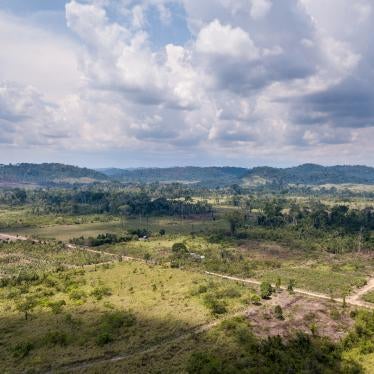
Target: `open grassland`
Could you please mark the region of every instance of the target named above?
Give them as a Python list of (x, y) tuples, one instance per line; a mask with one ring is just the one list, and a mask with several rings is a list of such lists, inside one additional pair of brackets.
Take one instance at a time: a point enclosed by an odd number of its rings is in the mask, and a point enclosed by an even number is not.
[(362, 299), (367, 302), (372, 303), (374, 304), (374, 291), (369, 291), (371, 292), (368, 292), (362, 296)]
[[(341, 297), (348, 294), (358, 287), (363, 286), (374, 270), (374, 256), (362, 254), (353, 255), (349, 254), (331, 254), (317, 251), (311, 252), (304, 252), (286, 249), (282, 246), (271, 242), (241, 241), (240, 245), (231, 242), (221, 243), (212, 243), (203, 236), (193, 235), (169, 235), (153, 237), (145, 241), (132, 241), (99, 247), (98, 249), (110, 253), (142, 259), (146, 258), (154, 262), (168, 265), (172, 263), (183, 268), (201, 271), (209, 271), (249, 278), (268, 281), (274, 283), (279, 277), (285, 285), (291, 280), (295, 281), (296, 287), (337, 297)], [(190, 253), (181, 257), (172, 252), (172, 248), (174, 243), (184, 243)], [(195, 259), (195, 255), (204, 257), (200, 260)]]
[(0, 276), (4, 278), (10, 277), (16, 278), (23, 274), (28, 274), (32, 277), (36, 274), (48, 272), (60, 268), (76, 267), (79, 266), (107, 262), (112, 258), (104, 254), (88, 252), (80, 249), (72, 248), (67, 248), (62, 244), (51, 242), (44, 243), (29, 241), (13, 241), (11, 242), (0, 242)]
[(48, 217), (43, 217), (43, 223), (29, 227), (25, 226), (21, 227), (9, 225), (9, 227), (3, 227), (2, 231), (13, 234), (20, 234), (41, 239), (54, 239), (67, 241), (73, 238), (82, 236), (87, 237), (96, 237), (98, 234), (110, 232), (108, 233), (120, 234), (128, 230), (146, 229), (153, 233), (157, 233), (162, 229), (171, 234), (185, 234), (193, 232), (197, 233), (213, 231), (213, 229), (226, 228), (227, 224), (222, 220), (197, 219), (183, 219), (171, 217), (151, 217), (147, 219), (143, 218), (112, 219), (103, 221), (94, 220), (96, 216), (92, 216), (90, 222), (88, 216), (81, 220), (77, 218), (73, 221), (67, 223), (63, 221), (52, 220), (47, 223)]
[(243, 308), (247, 303), (253, 291), (242, 285), (209, 279), (204, 275), (140, 263), (121, 262), (114, 265), (104, 265), (84, 270), (73, 270), (48, 274), (38, 281), (14, 283), (0, 289), (0, 312), (2, 316), (0, 323), (1, 338), (0, 343), (0, 353), (1, 367), (6, 371), (22, 372), (31, 367), (37, 372), (58, 367), (62, 364), (122, 353), (129, 353), (174, 337), (213, 320), (220, 314), (232, 313)]
[(13, 229), (21, 230), (53, 225), (74, 225), (88, 223), (94, 223), (119, 221), (119, 219), (113, 216), (104, 214), (77, 215), (43, 214), (34, 214), (29, 206), (19, 207), (14, 207), (0, 206), (0, 231), (4, 231), (8, 232)]
[(261, 271), (256, 273), (256, 278), (262, 281), (267, 281), (273, 283), (275, 283), (279, 277), (287, 285), (291, 279), (295, 282), (296, 287), (329, 295), (333, 297), (341, 297), (348, 294), (357, 287), (361, 287), (365, 284), (366, 280), (359, 272), (344, 273), (334, 272), (328, 269), (319, 269), (303, 267), (295, 268), (286, 268), (267, 271)]
[[(112, 362), (105, 359), (101, 362), (89, 364), (85, 367), (77, 366), (76, 371), (82, 373), (98, 373), (102, 372), (121, 373), (187, 373), (210, 372), (235, 373), (239, 372), (258, 373), (312, 372), (334, 373), (333, 367), (338, 372), (354, 373), (353, 368), (360, 374), (359, 365), (344, 360), (337, 349), (332, 360), (327, 358), (336, 348), (321, 337), (329, 336), (337, 342), (352, 327), (353, 319), (349, 316), (350, 312), (328, 302), (322, 303), (282, 293), (276, 295), (261, 306), (250, 307), (242, 316), (227, 319), (208, 330), (195, 334), (185, 336), (183, 340), (169, 342), (165, 341), (153, 349), (140, 351), (130, 356), (119, 356)], [(274, 314), (274, 305), (282, 305), (284, 316), (280, 319)], [(271, 336), (263, 341), (258, 340), (258, 336)], [(294, 335), (296, 329), (308, 335)], [(310, 362), (315, 353), (318, 363)], [(363, 353), (362, 358), (367, 359), (371, 356)], [(286, 337), (282, 343), (278, 335)], [(351, 359), (357, 359), (352, 352)], [(310, 365), (314, 367), (310, 372)]]

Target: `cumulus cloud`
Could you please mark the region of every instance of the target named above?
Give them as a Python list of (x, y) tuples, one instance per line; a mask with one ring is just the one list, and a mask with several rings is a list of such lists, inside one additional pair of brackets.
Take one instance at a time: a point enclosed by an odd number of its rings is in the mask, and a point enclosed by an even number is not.
[(77, 66), (78, 62), (76, 53), (78, 48), (74, 43), (64, 36), (52, 34), (30, 23), (19, 18), (4, 12), (0, 10), (0, 80), (16, 81), (25, 85), (32, 85), (54, 100), (77, 90), (80, 84), (80, 77)]
[[(274, 160), (274, 155), (291, 163), (295, 160), (316, 161), (313, 151), (347, 158), (347, 161), (362, 158), (363, 149), (370, 147), (366, 139), (374, 124), (374, 97), (372, 60), (374, 56), (374, 46), (369, 34), (374, 17), (371, 1), (357, 0), (353, 6), (349, 0), (281, 0), (123, 0), (119, 1), (99, 0), (71, 0), (66, 6), (66, 23), (73, 37), (48, 35), (34, 26), (23, 27), (20, 19), (0, 13), (0, 30), (16, 30), (21, 37), (15, 37), (0, 54), (0, 61), (5, 61), (9, 50), (8, 68), (0, 78), (19, 82), (0, 85), (0, 120), (2, 144), (37, 144), (64, 149), (144, 151), (162, 155), (163, 160), (170, 155), (170, 164), (183, 163), (193, 154), (200, 154), (210, 160), (213, 154), (219, 163), (238, 162), (242, 164), (248, 160)], [(33, 45), (41, 46), (42, 56), (51, 51), (54, 79), (27, 80), (26, 75), (20, 80), (10, 67), (23, 50), (16, 47), (16, 40)], [(165, 27), (176, 22), (187, 23), (190, 32), (189, 40), (180, 44), (169, 42), (155, 43), (151, 31), (153, 22), (160, 22)], [(29, 71), (39, 72), (39, 58), (29, 51)], [(26, 37), (29, 30), (36, 41), (35, 45)], [(57, 96), (49, 86), (59, 87)], [(340, 146), (345, 152), (336, 152)], [(337, 162), (347, 162), (337, 158)]]

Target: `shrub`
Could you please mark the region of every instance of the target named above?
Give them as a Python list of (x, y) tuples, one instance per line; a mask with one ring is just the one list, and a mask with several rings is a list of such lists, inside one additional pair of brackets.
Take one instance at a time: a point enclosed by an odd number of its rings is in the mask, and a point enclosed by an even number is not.
[(180, 266), (180, 261), (176, 260), (177, 259), (172, 259), (170, 262), (170, 267), (173, 268), (179, 268)]
[(113, 338), (111, 334), (107, 332), (101, 332), (96, 338), (96, 344), (99, 346), (103, 346), (113, 341)]
[(189, 252), (188, 251), (186, 245), (184, 243), (176, 242), (178, 243), (174, 243), (172, 247), (172, 251), (177, 254), (181, 254)]
[(85, 300), (87, 296), (86, 292), (82, 290), (78, 289), (72, 289), (69, 294), (69, 298), (72, 300), (78, 301), (79, 300)]
[(294, 281), (296, 280), (290, 279), (288, 283), (287, 290), (291, 293), (293, 293), (295, 285), (296, 282)]
[(13, 353), (14, 357), (19, 358), (23, 358), (27, 356), (34, 347), (32, 343), (30, 342), (20, 342), (22, 343), (18, 343), (13, 349)]
[(261, 301), (260, 295), (259, 297), (257, 294), (252, 294), (250, 298), (250, 299), (252, 303), (252, 304), (256, 305), (260, 305)]
[(55, 345), (66, 346), (68, 343), (68, 337), (66, 333), (59, 331), (55, 330), (57, 331), (49, 331), (46, 335), (44, 339), (45, 343), (49, 345)]
[(241, 292), (237, 289), (233, 287), (232, 287), (225, 289), (217, 294), (219, 295), (217, 296), (221, 297), (234, 298), (238, 298), (241, 296)]
[(208, 353), (204, 352), (196, 352), (191, 355), (188, 361), (186, 369), (187, 373), (192, 374), (213, 374), (217, 373), (217, 374), (222, 372), (221, 367), (221, 363), (218, 358)]
[(134, 325), (136, 321), (135, 316), (131, 312), (127, 311), (128, 312), (120, 311), (113, 311), (115, 312), (110, 312), (103, 315), (99, 323), (99, 333), (96, 339), (96, 345), (102, 346), (111, 342), (114, 341), (113, 334), (122, 327), (130, 327)]
[(28, 318), (29, 313), (31, 313), (37, 304), (37, 300), (35, 298), (31, 297), (26, 297), (16, 305), (16, 309), (20, 312), (23, 312), (25, 316), (26, 321)]
[(91, 291), (90, 295), (96, 298), (96, 300), (100, 300), (105, 296), (111, 296), (112, 294), (112, 292), (110, 288), (109, 287), (101, 286), (100, 287), (96, 287)]
[(223, 302), (218, 301), (213, 294), (206, 294), (204, 298), (204, 303), (210, 310), (212, 314), (216, 315), (225, 314), (227, 311), (226, 307)]
[(65, 300), (58, 300), (60, 301), (53, 302), (49, 302), (47, 305), (51, 310), (53, 314), (57, 314), (61, 313), (62, 309), (63, 306), (67, 304), (66, 303)]
[(270, 298), (273, 291), (273, 289), (270, 283), (268, 282), (262, 282), (260, 286), (260, 291), (261, 297), (262, 299), (266, 299)]
[(208, 291), (208, 287), (205, 285), (200, 285), (198, 288), (197, 292), (200, 294), (205, 293)]
[(274, 313), (277, 319), (282, 320), (284, 320), (283, 311), (280, 305), (276, 305), (274, 309)]

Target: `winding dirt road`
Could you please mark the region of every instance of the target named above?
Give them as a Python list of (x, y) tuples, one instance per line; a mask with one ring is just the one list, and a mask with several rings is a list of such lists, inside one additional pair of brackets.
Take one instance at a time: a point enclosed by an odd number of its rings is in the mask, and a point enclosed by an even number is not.
[(347, 303), (351, 304), (352, 305), (356, 305), (365, 307), (373, 309), (374, 308), (372, 304), (364, 301), (363, 299), (362, 301), (362, 296), (368, 292), (374, 290), (374, 277), (370, 278), (365, 286), (357, 290), (347, 298)]
[[(374, 306), (369, 303), (365, 302), (360, 299), (362, 295), (374, 288), (374, 278), (371, 278), (368, 282), (366, 286), (358, 290), (352, 295), (346, 299), (346, 303), (349, 305), (362, 307), (374, 310)], [(306, 296), (327, 300), (331, 300), (342, 303), (344, 299), (340, 298), (331, 298), (330, 296), (320, 293), (313, 292), (302, 289), (294, 288), (294, 293), (300, 294)], [(205, 272), (206, 274), (217, 277), (249, 284), (258, 285), (262, 282), (252, 279), (246, 279), (210, 272)], [(281, 289), (286, 290), (286, 287), (281, 287)]]
[[(348, 304), (354, 306), (362, 307), (370, 309), (374, 309), (374, 305), (363, 300), (362, 301), (362, 296), (366, 293), (374, 289), (374, 277), (371, 277), (365, 286), (359, 289), (355, 290), (352, 294), (347, 297), (346, 302)], [(327, 300), (333, 300), (342, 303), (344, 299), (340, 298), (332, 298), (328, 295), (297, 288), (294, 288), (294, 292), (302, 295)], [(245, 279), (233, 276), (230, 276), (206, 271), (205, 273), (209, 275), (219, 277), (223, 279), (226, 279), (254, 285), (259, 285), (262, 283), (254, 279)], [(70, 243), (65, 246), (71, 249), (79, 249), (94, 253), (107, 255), (118, 259), (119, 255), (104, 251), (97, 250), (90, 248), (83, 248)], [(9, 234), (0, 233), (0, 240), (9, 240), (13, 241), (18, 240), (28, 240), (28, 238), (23, 236), (17, 236)], [(134, 261), (145, 262), (145, 260), (128, 256), (120, 256), (122, 260), (129, 261)], [(282, 290), (286, 289), (285, 287), (281, 287)]]
[(18, 236), (2, 233), (0, 233), (0, 240), (7, 241), (15, 241), (20, 240), (24, 241), (29, 239), (23, 236)]

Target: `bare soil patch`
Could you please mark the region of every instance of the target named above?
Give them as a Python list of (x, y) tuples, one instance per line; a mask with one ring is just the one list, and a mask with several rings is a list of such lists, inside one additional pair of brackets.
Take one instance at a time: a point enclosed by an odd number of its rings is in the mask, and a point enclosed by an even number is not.
[[(349, 316), (350, 312), (349, 308), (344, 309), (337, 303), (326, 300), (320, 300), (299, 295), (290, 295), (287, 291), (283, 291), (272, 296), (272, 299), (264, 302), (262, 306), (256, 309), (251, 309), (247, 314), (253, 328), (254, 333), (261, 337), (274, 336), (278, 335), (287, 339), (294, 335), (298, 330), (308, 334), (314, 333), (320, 336), (326, 336), (335, 341), (340, 340), (348, 331), (354, 322)], [(280, 305), (283, 311), (284, 320), (278, 319), (274, 312), (275, 305)]]

